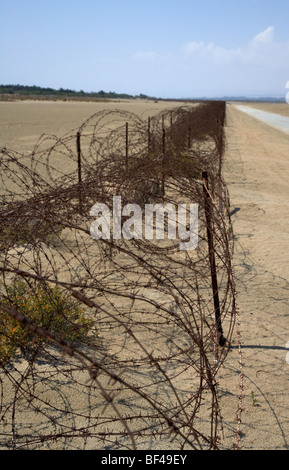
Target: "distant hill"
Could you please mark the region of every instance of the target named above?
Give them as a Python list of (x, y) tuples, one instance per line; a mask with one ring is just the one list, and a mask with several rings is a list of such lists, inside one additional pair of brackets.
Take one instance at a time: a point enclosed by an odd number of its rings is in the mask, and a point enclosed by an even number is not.
[(83, 90), (77, 91), (74, 90), (61, 88), (57, 90), (49, 87), (45, 88), (33, 85), (34, 86), (26, 86), (17, 84), (19, 85), (0, 85), (0, 99), (26, 98), (31, 97), (42, 99), (56, 98), (61, 99), (101, 99), (99, 100), (108, 99), (155, 99), (144, 94), (136, 95), (131, 95), (124, 93), (106, 92), (102, 90), (97, 92), (84, 92)]

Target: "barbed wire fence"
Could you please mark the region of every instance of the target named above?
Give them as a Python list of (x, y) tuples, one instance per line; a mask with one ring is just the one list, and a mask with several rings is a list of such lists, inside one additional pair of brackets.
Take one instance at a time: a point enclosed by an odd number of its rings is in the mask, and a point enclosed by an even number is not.
[[(31, 154), (20, 154), (7, 149), (1, 151), (0, 267), (1, 275), (1, 312), (9, 316), (35, 340), (28, 347), (7, 331), (5, 322), (0, 319), (0, 347), (14, 342), (17, 353), (13, 360), (1, 361), (0, 446), (9, 449), (155, 449), (218, 449), (221, 444), (222, 411), (218, 400), (218, 373), (228, 354), (236, 318), (235, 288), (232, 262), (233, 242), (228, 191), (222, 177), (222, 165), (225, 146), (224, 128), (225, 102), (206, 102), (195, 106), (184, 106), (165, 111), (146, 120), (125, 111), (101, 111), (90, 117), (81, 127), (62, 137), (42, 135)], [(121, 197), (122, 207), (137, 204), (143, 212), (148, 204), (176, 207), (180, 204), (196, 204), (198, 208), (198, 246), (192, 250), (180, 250), (181, 236), (149, 239), (135, 235), (94, 239), (91, 235), (91, 225), (96, 216), (91, 210), (95, 204), (102, 204), (114, 213), (113, 196)], [(57, 288), (83, 309), (92, 322), (90, 331), (81, 340), (69, 341), (63, 332), (54, 332), (52, 323), (36, 322), (10, 292), (20, 279), (29, 288), (29, 297), (37, 297), (39, 289)], [(64, 321), (77, 331), (80, 327), (55, 304), (52, 317), (65, 316)], [(123, 224), (129, 223), (129, 211), (121, 216)], [(170, 224), (166, 219), (166, 236)]]

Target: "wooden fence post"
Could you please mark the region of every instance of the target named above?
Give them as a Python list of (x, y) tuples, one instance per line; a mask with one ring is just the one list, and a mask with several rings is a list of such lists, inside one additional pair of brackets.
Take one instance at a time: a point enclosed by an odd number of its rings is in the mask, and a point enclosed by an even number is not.
[(202, 177), (203, 187), (205, 206), (205, 210), (207, 229), (207, 234), (209, 253), (209, 258), (211, 274), (212, 285), (214, 305), (216, 326), (217, 328), (219, 345), (224, 347), (226, 340), (223, 335), (223, 332), (221, 320), (220, 304), (219, 300), (218, 285), (216, 267), (213, 236), (211, 217), (211, 205), (209, 189), (208, 184), (208, 176), (207, 171), (202, 171)]

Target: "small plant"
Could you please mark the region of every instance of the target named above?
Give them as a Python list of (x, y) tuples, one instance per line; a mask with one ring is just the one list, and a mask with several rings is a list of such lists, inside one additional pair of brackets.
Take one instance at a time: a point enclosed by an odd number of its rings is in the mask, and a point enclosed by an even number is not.
[(257, 399), (253, 391), (251, 391), (251, 396), (250, 394), (253, 406), (256, 406), (257, 404)]
[[(35, 325), (46, 329), (55, 334), (61, 335), (66, 341), (79, 341), (86, 338), (89, 332), (93, 329), (94, 321), (86, 317), (84, 309), (73, 299), (63, 292), (57, 286), (52, 288), (44, 283), (35, 283), (31, 285), (22, 280), (16, 280), (10, 285), (5, 287), (5, 292), (1, 294), (1, 304), (14, 307), (21, 313), (32, 320)], [(0, 306), (0, 361), (5, 362), (12, 360), (19, 348), (24, 355), (30, 354), (34, 349), (46, 341), (44, 338), (36, 336), (33, 332), (26, 328)]]
[(50, 225), (43, 220), (34, 217), (26, 221), (21, 220), (19, 224), (15, 224), (15, 222), (8, 224), (0, 230), (0, 251), (11, 247), (15, 245), (21, 246), (22, 245), (32, 244), (38, 241), (44, 242), (53, 246), (58, 243), (61, 232), (61, 227), (54, 225), (52, 230)]

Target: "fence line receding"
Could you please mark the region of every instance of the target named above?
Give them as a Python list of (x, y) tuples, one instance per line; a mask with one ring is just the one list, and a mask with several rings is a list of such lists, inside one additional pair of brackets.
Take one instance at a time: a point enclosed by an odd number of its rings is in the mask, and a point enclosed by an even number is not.
[[(1, 296), (0, 349), (14, 350), (14, 358), (1, 359), (0, 443), (2, 448), (40, 449), (140, 449), (215, 449), (220, 447), (221, 412), (218, 395), (218, 372), (227, 356), (235, 324), (235, 290), (232, 271), (229, 200), (221, 172), (224, 144), (225, 103), (216, 101), (174, 108), (145, 120), (125, 111), (102, 111), (92, 116), (78, 129), (62, 137), (42, 135), (31, 153), (21, 154), (2, 148), (0, 160), (1, 198), (0, 218)], [(147, 204), (198, 204), (198, 247), (193, 250), (179, 250), (180, 239), (148, 240), (144, 238), (92, 239), (90, 232), (92, 206), (99, 202), (111, 209), (114, 195), (121, 196), (122, 204), (138, 204), (141, 209)], [(216, 318), (207, 233), (206, 204), (210, 204), (210, 231), (213, 241), (215, 268), (214, 277), (218, 291), (218, 314)], [(70, 317), (61, 300), (55, 301), (55, 288), (59, 297), (67, 299), (74, 313), (81, 309), (91, 328), (82, 336), (79, 317)], [(208, 180), (208, 199), (204, 198), (202, 175), (205, 170)], [(16, 323), (9, 331), (7, 318)], [(32, 313), (39, 309), (37, 321)], [(45, 316), (45, 307), (51, 313)]]

